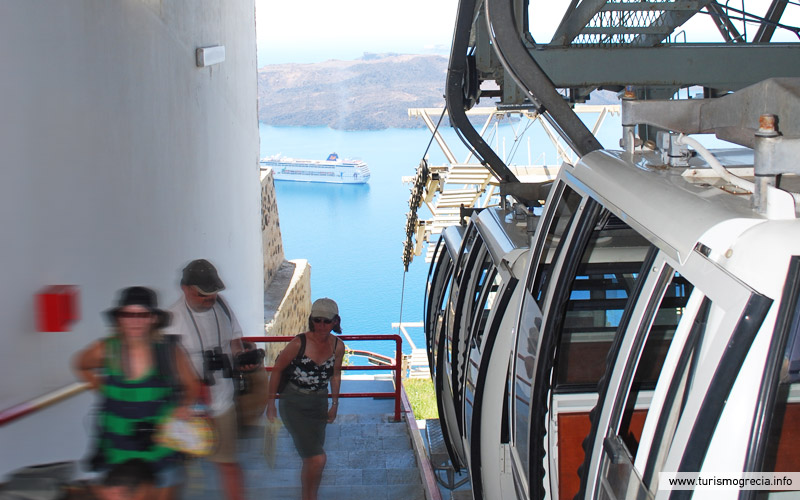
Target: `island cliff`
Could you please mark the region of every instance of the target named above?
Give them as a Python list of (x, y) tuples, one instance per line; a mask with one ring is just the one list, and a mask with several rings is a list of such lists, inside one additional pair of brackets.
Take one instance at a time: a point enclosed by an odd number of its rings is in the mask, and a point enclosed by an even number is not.
[(264, 66), (258, 70), (258, 116), (260, 122), (274, 126), (324, 126), (345, 130), (371, 130), (391, 128), (415, 128), (424, 126), (422, 121), (408, 117), (407, 108), (420, 107), (441, 107), (444, 103), (443, 97), (447, 66), (447, 57), (424, 55), (366, 55), (362, 59), (350, 61), (333, 60), (312, 64), (284, 64)]

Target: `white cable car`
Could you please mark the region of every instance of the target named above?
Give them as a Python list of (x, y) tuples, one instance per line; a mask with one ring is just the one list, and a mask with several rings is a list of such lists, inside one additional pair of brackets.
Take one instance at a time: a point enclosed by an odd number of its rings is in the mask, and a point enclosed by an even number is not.
[[(795, 196), (798, 169), (791, 160), (798, 153), (800, 81), (769, 81), (729, 96), (692, 104), (708, 107), (698, 113), (670, 112), (670, 102), (623, 103), (623, 126), (672, 120), (675, 130), (691, 131), (695, 125), (689, 117), (704, 115), (704, 127), (728, 127), (732, 115), (742, 131), (759, 130), (751, 109), (779, 111), (783, 130), (763, 129), (753, 137), (753, 147), (711, 152), (678, 134), (665, 132), (657, 143), (615, 152), (600, 150), (586, 154), (574, 165), (565, 164), (549, 195), (529, 248), (520, 227), (501, 225), (502, 211), (488, 209), (471, 218), (456, 255), (447, 235), (432, 268), (429, 290), (427, 327), (443, 426), (448, 432), (454, 462), (468, 467), (474, 498), (557, 499), (782, 497), (796, 492), (737, 490), (674, 490), (667, 488), (661, 472), (738, 475), (744, 472), (800, 471), (800, 386), (800, 235)], [(733, 172), (755, 179), (749, 183), (729, 177)]]

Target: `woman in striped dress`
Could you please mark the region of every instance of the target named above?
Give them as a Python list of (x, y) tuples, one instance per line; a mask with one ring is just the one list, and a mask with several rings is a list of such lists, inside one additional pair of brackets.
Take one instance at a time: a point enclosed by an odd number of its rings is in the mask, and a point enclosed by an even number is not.
[(117, 307), (106, 312), (116, 330), (111, 336), (98, 340), (76, 356), (75, 365), (76, 374), (98, 392), (101, 398), (96, 430), (96, 450), (91, 462), (93, 470), (104, 473), (117, 465), (136, 459), (142, 460), (152, 467), (155, 477), (154, 496), (156, 500), (168, 500), (176, 497), (178, 486), (183, 482), (184, 470), (181, 454), (154, 441), (155, 430), (171, 415), (182, 419), (190, 415), (189, 407), (196, 401), (199, 391), (199, 383), (187, 357), (178, 343), (167, 342), (158, 331), (169, 323), (169, 314), (157, 308), (156, 292), (144, 287), (131, 287), (123, 290)]

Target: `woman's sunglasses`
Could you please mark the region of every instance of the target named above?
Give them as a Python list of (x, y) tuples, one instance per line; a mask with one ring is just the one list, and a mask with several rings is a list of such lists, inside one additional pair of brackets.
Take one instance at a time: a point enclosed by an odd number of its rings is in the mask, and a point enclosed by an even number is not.
[(152, 314), (151, 312), (133, 312), (123, 311), (118, 313), (117, 312), (117, 316), (121, 318), (137, 318), (141, 319), (145, 318), (149, 318)]
[(330, 319), (319, 317), (315, 317), (311, 320), (315, 323), (319, 323), (330, 324), (334, 321), (331, 319)]

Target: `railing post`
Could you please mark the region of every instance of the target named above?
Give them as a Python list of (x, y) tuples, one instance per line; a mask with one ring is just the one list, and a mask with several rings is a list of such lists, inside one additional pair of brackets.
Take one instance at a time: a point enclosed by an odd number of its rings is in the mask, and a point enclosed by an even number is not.
[(395, 339), (396, 345), (395, 370), (395, 410), (394, 421), (399, 423), (400, 419), (401, 394), (402, 382), (401, 374), (402, 364), (402, 339), (397, 335)]

